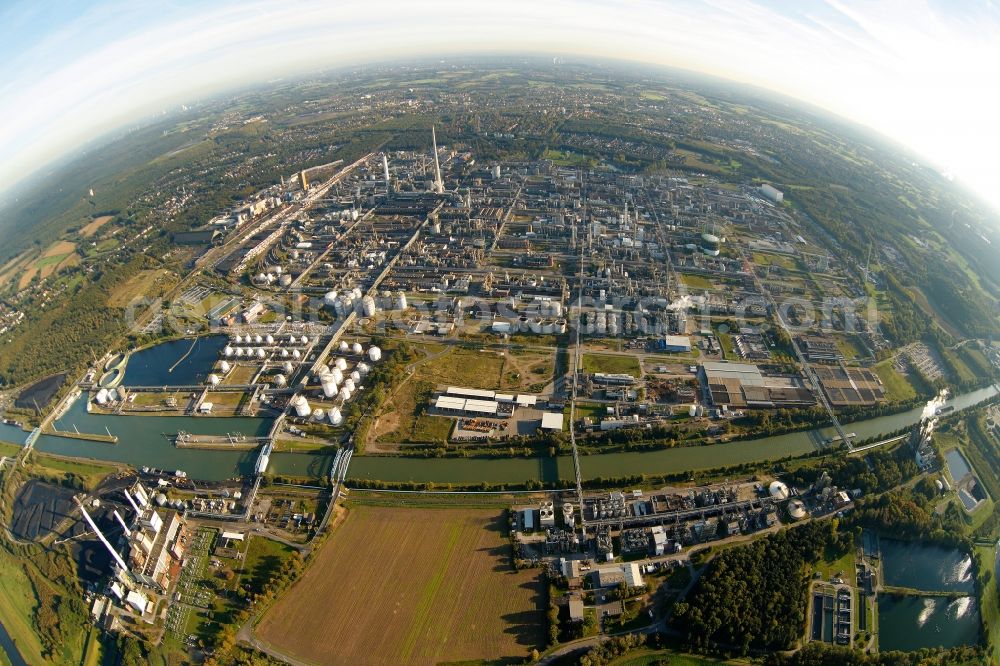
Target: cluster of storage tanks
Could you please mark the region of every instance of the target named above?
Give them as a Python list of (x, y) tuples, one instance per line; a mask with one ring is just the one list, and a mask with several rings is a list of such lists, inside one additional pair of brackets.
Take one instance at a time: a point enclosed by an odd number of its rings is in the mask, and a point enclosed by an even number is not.
[(306, 335), (301, 336), (291, 335), (277, 339), (271, 333), (265, 336), (248, 334), (244, 336), (237, 333), (233, 341), (224, 348), (222, 352), (223, 359), (233, 359), (264, 360), (274, 355), (283, 359), (301, 360), (305, 351), (295, 347), (307, 348), (313, 341)]
[(282, 287), (286, 287), (290, 286), (292, 282), (292, 277), (279, 265), (274, 266), (268, 266), (265, 271), (254, 276), (253, 281), (257, 284), (263, 286), (272, 285), (276, 283)]
[(116, 388), (109, 389), (105, 388), (101, 388), (95, 395), (95, 401), (98, 405), (103, 406), (116, 402), (121, 398)]
[(338, 318), (344, 318), (353, 312), (362, 317), (372, 317), (380, 310), (405, 310), (408, 306), (406, 295), (402, 290), (395, 292), (385, 291), (379, 296), (363, 295), (361, 290), (356, 287), (348, 291), (340, 292), (333, 290), (326, 293), (323, 300), (326, 307), (333, 309)]
[(562, 334), (566, 332), (567, 326), (567, 322), (564, 318), (550, 319), (539, 317), (532, 317), (530, 318), (526, 315), (522, 315), (511, 325), (512, 331), (524, 333), (547, 334)]
[(353, 370), (348, 373), (348, 361), (342, 356), (337, 358), (331, 366), (322, 365), (317, 369), (316, 378), (319, 382), (324, 398), (340, 403), (325, 413), (321, 408), (313, 409), (304, 395), (298, 395), (292, 400), (291, 404), (296, 416), (303, 419), (312, 417), (316, 421), (328, 420), (331, 425), (338, 426), (343, 423), (343, 416), (340, 407), (348, 401), (360, 387), (363, 380), (369, 373), (373, 364), (381, 360), (382, 355), (380, 347), (374, 346), (365, 351), (359, 343), (350, 344), (341, 340), (340, 351), (343, 355), (349, 353), (369, 360), (357, 362)]

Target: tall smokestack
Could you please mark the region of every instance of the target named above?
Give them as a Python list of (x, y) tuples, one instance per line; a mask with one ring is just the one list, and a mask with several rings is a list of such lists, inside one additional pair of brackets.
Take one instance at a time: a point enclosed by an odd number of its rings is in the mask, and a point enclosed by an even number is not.
[(383, 161), (384, 179), (388, 187), (390, 179), (389, 167), (388, 164), (387, 155), (383, 152)]
[(127, 537), (131, 537), (131, 532), (127, 525), (116, 508), (113, 513), (114, 516), (118, 521), (122, 527), (126, 536)]
[(141, 516), (141, 511), (138, 506), (135, 500), (131, 495), (130, 491), (128, 489), (124, 489), (124, 494), (126, 498), (129, 502), (135, 511), (137, 516)]
[(436, 193), (441, 194), (444, 192), (444, 188), (440, 168), (438, 152), (436, 141), (436, 131), (434, 126), (432, 124), (432, 139), (435, 168), (435, 179), (433, 188)]
[(78, 505), (85, 520), (93, 530), (104, 545), (113, 558), (125, 572), (129, 572), (128, 567), (121, 556), (110, 544), (84, 507), (78, 498), (73, 497)]

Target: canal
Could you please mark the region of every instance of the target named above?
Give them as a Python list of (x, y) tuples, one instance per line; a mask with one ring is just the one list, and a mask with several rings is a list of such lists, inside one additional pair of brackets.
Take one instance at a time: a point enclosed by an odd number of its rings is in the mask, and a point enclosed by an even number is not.
[(27, 663), (14, 642), (7, 632), (5, 627), (0, 622), (0, 653), (6, 656), (7, 661), (13, 666), (27, 666)]
[[(167, 437), (180, 430), (195, 434), (222, 434), (238, 432), (251, 437), (267, 433), (272, 420), (257, 418), (138, 416), (113, 416), (87, 413), (85, 399), (81, 398), (55, 424), (60, 431), (105, 434), (106, 430), (119, 437), (118, 444), (42, 435), (35, 446), (41, 452), (186, 471), (193, 479), (216, 480), (251, 472), (256, 452), (214, 451), (175, 448)], [(709, 446), (681, 447), (650, 452), (633, 452), (592, 455), (580, 458), (584, 479), (670, 473), (763, 461), (816, 451), (834, 432), (826, 428), (765, 438)], [(396, 482), (406, 481), (467, 484), (484, 482), (499, 483), (522, 483), (528, 480), (570, 480), (574, 477), (570, 457), (554, 459), (548, 457), (504, 459), (458, 458), (410, 458), (353, 456), (349, 477)], [(271, 456), (270, 473), (307, 476), (325, 476), (332, 456), (297, 453), (276, 453)], [(863, 439), (911, 426), (920, 418), (922, 407), (905, 412), (854, 423), (847, 428)], [(958, 396), (948, 402), (958, 411), (994, 396), (998, 388), (992, 386)], [(27, 434), (16, 428), (0, 425), (0, 440), (22, 444)]]

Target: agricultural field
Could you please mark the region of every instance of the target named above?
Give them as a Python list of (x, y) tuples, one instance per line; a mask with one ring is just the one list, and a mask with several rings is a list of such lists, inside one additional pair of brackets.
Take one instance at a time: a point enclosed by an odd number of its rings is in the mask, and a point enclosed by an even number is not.
[(113, 292), (109, 300), (109, 306), (122, 308), (126, 307), (136, 299), (142, 297), (155, 298), (165, 293), (177, 280), (176, 276), (164, 270), (141, 271)]
[(92, 236), (105, 224), (115, 218), (109, 215), (101, 216), (94, 219), (80, 229), (79, 235), (84, 238), (88, 238)]
[(584, 372), (589, 373), (628, 374), (638, 378), (642, 375), (639, 361), (636, 357), (627, 355), (589, 354), (583, 354), (582, 365)]
[(316, 663), (423, 664), (524, 658), (532, 648), (543, 646), (542, 588), (536, 571), (515, 572), (508, 563), (509, 549), (504, 538), (505, 521), (497, 510), (457, 508), (425, 509), (352, 505), (347, 516), (296, 584), (270, 609), (257, 626), (256, 636), (276, 650), (302, 660)]

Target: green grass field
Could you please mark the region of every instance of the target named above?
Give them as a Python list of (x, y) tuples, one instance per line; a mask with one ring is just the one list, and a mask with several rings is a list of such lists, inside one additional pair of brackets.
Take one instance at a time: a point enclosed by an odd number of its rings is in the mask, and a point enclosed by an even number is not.
[(882, 381), (886, 391), (886, 396), (889, 401), (900, 401), (911, 400), (917, 396), (917, 392), (907, 378), (898, 372), (893, 368), (891, 360), (886, 360), (877, 364), (872, 368)]
[(17, 561), (4, 550), (0, 550), (0, 620), (18, 648), (27, 657), (41, 654), (42, 647), (34, 631), (34, 617), (35, 595), (30, 581)]
[(582, 360), (583, 370), (588, 373), (629, 374), (638, 379), (641, 375), (641, 368), (638, 359), (632, 356), (600, 354), (584, 354)]
[(713, 283), (705, 277), (699, 275), (685, 274), (681, 274), (681, 280), (684, 285), (694, 289), (709, 289), (713, 288)]
[[(987, 637), (990, 645), (995, 652), (1000, 649), (1000, 601), (996, 580), (992, 580), (983, 587), (979, 600), (980, 611), (982, 615), (983, 625), (986, 629)], [(975, 551), (980, 554), (984, 563), (991, 566), (995, 559), (995, 546), (975, 546)]]
[(672, 666), (709, 666), (719, 664), (728, 664), (747, 663), (749, 662), (726, 661), (692, 655), (683, 654), (668, 650), (654, 650), (645, 649), (631, 652), (619, 658), (609, 662), (609, 666), (655, 666), (659, 664), (668, 664)]

